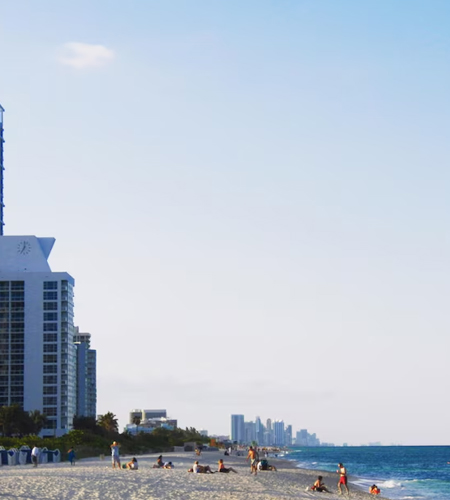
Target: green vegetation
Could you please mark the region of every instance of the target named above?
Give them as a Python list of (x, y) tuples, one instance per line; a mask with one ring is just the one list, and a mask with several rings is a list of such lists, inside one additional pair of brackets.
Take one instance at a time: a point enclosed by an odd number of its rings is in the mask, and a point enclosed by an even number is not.
[(141, 433), (135, 436), (126, 432), (118, 433), (118, 422), (116, 417), (111, 411), (99, 417), (97, 421), (90, 417), (75, 417), (73, 424), (74, 429), (67, 434), (59, 438), (41, 438), (36, 435), (42, 430), (46, 419), (39, 411), (26, 412), (15, 406), (0, 408), (0, 426), (1, 432), (0, 445), (7, 449), (14, 448), (19, 448), (23, 445), (45, 447), (50, 450), (57, 449), (61, 451), (63, 460), (65, 460), (67, 451), (71, 448), (75, 448), (77, 458), (93, 457), (101, 454), (109, 456), (111, 441), (117, 441), (121, 446), (121, 454), (135, 454), (170, 451), (173, 446), (182, 446), (187, 442), (194, 442), (199, 444), (208, 442), (208, 438), (200, 435), (195, 428), (177, 429), (171, 430), (160, 428), (155, 429), (151, 434)]

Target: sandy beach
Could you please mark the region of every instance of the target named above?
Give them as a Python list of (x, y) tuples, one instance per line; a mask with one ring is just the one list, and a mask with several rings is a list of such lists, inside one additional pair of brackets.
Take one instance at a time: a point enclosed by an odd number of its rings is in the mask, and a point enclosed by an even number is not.
[[(74, 467), (67, 463), (45, 464), (35, 468), (31, 465), (21, 466), (4, 466), (0, 468), (1, 482), (0, 498), (9, 499), (38, 500), (87, 500), (91, 499), (112, 500), (151, 500), (155, 499), (218, 500), (242, 500), (254, 497), (262, 500), (277, 499), (308, 499), (325, 497), (331, 500), (343, 498), (337, 494), (337, 476), (326, 472), (322, 473), (326, 485), (333, 493), (329, 494), (305, 491), (306, 487), (312, 485), (319, 472), (296, 468), (292, 462), (279, 459), (270, 459), (269, 462), (277, 466), (278, 472), (261, 471), (256, 477), (250, 474), (249, 466), (244, 457), (226, 456), (218, 452), (204, 452), (199, 459), (200, 464), (211, 466), (212, 470), (217, 470), (217, 460), (223, 458), (226, 466), (236, 468), (237, 474), (194, 474), (186, 472), (196, 459), (195, 453), (168, 453), (163, 455), (165, 461), (172, 461), (175, 466), (174, 470), (152, 469), (158, 454), (138, 456), (139, 470), (135, 471), (112, 469), (109, 455), (103, 461), (98, 458), (80, 460)], [(373, 496), (359, 490), (352, 484), (350, 475), (350, 497), (356, 499), (369, 499)], [(126, 463), (131, 457), (122, 457), (122, 463)]]

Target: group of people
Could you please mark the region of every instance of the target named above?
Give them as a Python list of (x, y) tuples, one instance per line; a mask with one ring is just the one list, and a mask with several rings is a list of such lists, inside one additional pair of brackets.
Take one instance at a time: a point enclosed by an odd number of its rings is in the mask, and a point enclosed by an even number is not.
[[(337, 487), (338, 487), (338, 493), (342, 495), (342, 485), (346, 489), (347, 495), (349, 495), (348, 480), (347, 475), (347, 471), (345, 467), (342, 463), (339, 463), (337, 471), (336, 471), (339, 475), (339, 479)], [(332, 493), (325, 485), (323, 481), (323, 476), (319, 475), (317, 479), (311, 488), (309, 488), (313, 491), (324, 492)]]
[(188, 469), (188, 472), (193, 473), (211, 473), (211, 474), (216, 472), (219, 473), (228, 473), (230, 472), (237, 473), (237, 472), (234, 468), (230, 467), (226, 468), (223, 462), (223, 459), (219, 459), (218, 464), (218, 469), (217, 471), (213, 471), (209, 465), (200, 465), (198, 460), (194, 462), (194, 464), (192, 468)]
[[(338, 463), (338, 468), (336, 472), (339, 474), (338, 489), (338, 493), (342, 495), (342, 485), (345, 489), (348, 496), (349, 495), (348, 480), (347, 475), (347, 471), (345, 467), (342, 463)], [(320, 474), (317, 479), (311, 488), (312, 491), (325, 492), (331, 493), (331, 491), (324, 485), (323, 478)], [(369, 489), (370, 494), (380, 494), (381, 490), (375, 483)]]
[(257, 475), (257, 471), (277, 471), (275, 466), (269, 464), (267, 458), (267, 454), (265, 454), (265, 458), (260, 461), (259, 456), (257, 449), (252, 446), (250, 446), (248, 451), (247, 460), (250, 460), (250, 473)]

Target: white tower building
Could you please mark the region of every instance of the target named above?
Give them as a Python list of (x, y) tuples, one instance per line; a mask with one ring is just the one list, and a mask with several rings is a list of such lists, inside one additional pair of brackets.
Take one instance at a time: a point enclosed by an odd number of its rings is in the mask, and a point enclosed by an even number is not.
[(47, 261), (55, 240), (51, 238), (39, 238), (35, 236), (1, 236), (0, 238), (0, 406), (18, 403), (25, 411), (38, 410), (47, 415), (47, 424), (42, 432), (43, 436), (60, 436), (70, 430), (76, 410), (76, 348), (73, 342), (74, 327), (73, 320), (73, 293), (74, 279), (66, 272), (52, 272)]

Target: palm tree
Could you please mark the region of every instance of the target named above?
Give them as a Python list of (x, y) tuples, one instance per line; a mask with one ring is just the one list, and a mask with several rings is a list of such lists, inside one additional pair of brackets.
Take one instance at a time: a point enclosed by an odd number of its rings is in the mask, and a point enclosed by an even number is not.
[(47, 417), (38, 410), (34, 410), (29, 412), (29, 416), (32, 422), (33, 422), (34, 432), (37, 436), (38, 435), (45, 425), (47, 420)]
[(104, 428), (107, 432), (116, 433), (118, 432), (118, 421), (115, 415), (111, 412), (107, 412), (106, 414), (99, 416), (98, 421), (98, 425)]

